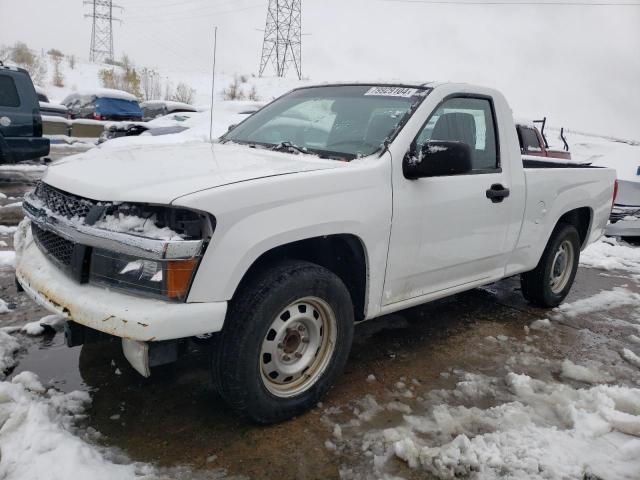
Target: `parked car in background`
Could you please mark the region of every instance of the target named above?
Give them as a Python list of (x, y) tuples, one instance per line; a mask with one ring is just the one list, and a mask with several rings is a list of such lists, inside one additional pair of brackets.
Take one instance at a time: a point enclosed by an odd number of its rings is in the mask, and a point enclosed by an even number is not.
[(605, 234), (609, 236), (624, 237), (640, 237), (640, 156), (633, 157), (629, 155), (630, 149), (620, 149), (605, 157), (596, 159), (594, 164), (617, 169), (617, 197), (610, 216), (610, 222), (606, 229)]
[[(155, 136), (179, 133), (189, 129), (209, 123), (210, 117), (209, 110), (200, 112), (176, 112), (145, 122), (113, 122), (106, 125), (103, 133), (100, 137), (99, 143), (122, 137), (141, 136)], [(227, 128), (239, 123), (260, 109), (264, 104), (260, 102), (248, 101), (228, 101), (217, 105), (214, 114), (215, 120), (225, 126), (224, 131), (218, 133), (218, 135), (226, 132)]]
[(194, 115), (199, 115), (198, 112), (182, 112), (166, 115), (149, 121), (135, 122), (118, 122), (108, 123), (99, 139), (98, 144), (112, 139), (129, 136), (138, 136), (143, 134), (155, 136), (175, 133), (179, 133), (190, 128), (190, 121)]
[(143, 113), (138, 102), (137, 98), (133, 95), (123, 91), (111, 89), (93, 89), (74, 93), (66, 97), (62, 102), (68, 109), (68, 118), (73, 119), (111, 120), (118, 121), (127, 120), (142, 121)]
[(611, 210), (616, 172), (611, 169), (556, 163), (527, 167), (519, 150), (510, 107), (499, 91), (465, 84), (409, 84), (346, 84), (299, 88), (267, 105), (222, 136), (217, 143), (199, 142), (148, 145), (131, 148), (124, 139), (120, 148), (96, 148), (49, 167), (37, 188), (22, 203), (29, 220), (22, 222), (16, 235), (16, 276), (21, 287), (40, 304), (65, 318), (70, 347), (88, 341), (98, 331), (121, 340), (125, 357), (138, 372), (149, 377), (152, 367), (175, 361), (193, 337), (210, 336), (210, 365), (214, 386), (234, 409), (260, 423), (280, 422), (314, 407), (339, 376), (349, 356), (355, 324), (520, 274), (523, 297), (539, 307), (556, 307), (567, 297), (576, 275), (581, 250), (601, 237)]
[[(521, 152), (523, 155), (553, 158), (565, 160), (571, 160), (571, 156), (568, 145), (564, 136), (564, 129), (561, 129), (560, 136), (564, 144), (564, 150), (550, 149), (544, 131), (546, 124), (546, 117), (542, 120), (531, 122), (517, 121), (516, 126)], [(537, 128), (536, 123), (542, 123), (541, 131)]]
[(144, 101), (140, 106), (143, 112), (143, 121), (149, 121), (172, 113), (191, 112), (197, 112), (197, 109), (191, 105), (185, 103), (173, 101), (159, 100)]
[(50, 141), (42, 137), (43, 129), (42, 118), (40, 113), (37, 95), (29, 73), (20, 67), (6, 66), (0, 61), (0, 164), (16, 162), (40, 158), (49, 154), (50, 146)]
[(51, 116), (67, 118), (68, 114), (68, 109), (64, 105), (56, 103), (50, 102), (45, 90), (41, 87), (35, 85), (35, 88), (39, 102), (40, 111), (42, 116)]

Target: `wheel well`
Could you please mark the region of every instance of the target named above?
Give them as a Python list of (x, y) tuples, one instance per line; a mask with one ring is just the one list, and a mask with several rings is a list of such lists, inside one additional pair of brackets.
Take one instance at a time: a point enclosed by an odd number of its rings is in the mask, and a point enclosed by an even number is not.
[(354, 317), (357, 322), (365, 318), (365, 303), (367, 284), (367, 265), (365, 252), (362, 242), (358, 237), (348, 234), (338, 234), (312, 238), (294, 242), (276, 247), (262, 254), (251, 266), (245, 274), (237, 288), (236, 292), (259, 271), (267, 266), (276, 262), (288, 259), (304, 260), (323, 266), (335, 274), (343, 281), (350, 293), (354, 307)]
[(592, 215), (590, 207), (582, 207), (570, 211), (566, 213), (559, 219), (558, 224), (563, 223), (573, 225), (577, 229), (580, 239), (581, 245), (585, 244), (591, 223), (591, 219)]

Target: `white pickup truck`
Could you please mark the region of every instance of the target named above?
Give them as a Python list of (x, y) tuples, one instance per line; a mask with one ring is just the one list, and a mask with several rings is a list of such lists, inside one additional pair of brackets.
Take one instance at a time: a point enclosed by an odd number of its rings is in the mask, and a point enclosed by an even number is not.
[(260, 423), (278, 422), (311, 408), (330, 387), (346, 363), (357, 323), (520, 274), (523, 296), (536, 305), (553, 308), (569, 293), (577, 270), (580, 250), (603, 235), (614, 197), (615, 171), (601, 168), (523, 161), (510, 108), (502, 95), (495, 90), (462, 84), (429, 83), (404, 85), (346, 84), (299, 88), (283, 96), (234, 127), (217, 142), (97, 149), (56, 162), (24, 204), (27, 217), (16, 234), (18, 284), (37, 302), (68, 319), (68, 342), (79, 345), (99, 332), (121, 338), (125, 356), (141, 374), (149, 376), (151, 367), (175, 360), (189, 339), (210, 337), (212, 378), (222, 397), (239, 412)]

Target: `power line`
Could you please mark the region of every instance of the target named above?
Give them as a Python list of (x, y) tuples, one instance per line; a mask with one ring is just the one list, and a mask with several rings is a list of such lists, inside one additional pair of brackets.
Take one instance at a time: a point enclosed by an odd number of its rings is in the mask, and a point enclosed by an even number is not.
[(302, 79), (302, 41), (301, 6), (302, 0), (270, 0), (268, 8), (259, 73), (261, 77), (269, 64), (274, 65), (277, 76), (284, 77), (291, 66), (295, 68), (298, 78)]
[[(160, 14), (157, 16), (142, 16), (132, 17), (131, 19), (127, 18), (127, 21), (130, 21), (140, 23), (149, 23), (149, 20), (153, 20), (153, 23), (168, 23), (187, 20), (193, 20), (205, 18), (215, 17), (228, 14), (240, 12), (261, 7), (263, 7), (263, 4), (254, 4), (244, 7), (225, 10), (215, 11), (203, 14), (199, 14), (195, 11), (193, 15), (176, 16), (164, 14), (165, 15)], [(179, 12), (185, 14), (188, 12)]]
[(594, 2), (572, 1), (527, 1), (521, 2), (509, 0), (499, 1), (453, 0), (378, 0), (391, 3), (407, 3), (451, 5), (495, 5), (518, 6), (607, 6), (640, 6), (640, 2)]

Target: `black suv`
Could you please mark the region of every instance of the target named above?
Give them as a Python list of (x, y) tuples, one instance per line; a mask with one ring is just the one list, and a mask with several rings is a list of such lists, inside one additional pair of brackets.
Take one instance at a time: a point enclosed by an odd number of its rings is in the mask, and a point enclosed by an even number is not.
[(38, 99), (34, 86), (28, 72), (20, 67), (6, 66), (0, 62), (0, 164), (17, 162), (44, 157), (49, 154), (50, 146), (49, 139), (42, 138), (43, 128)]

